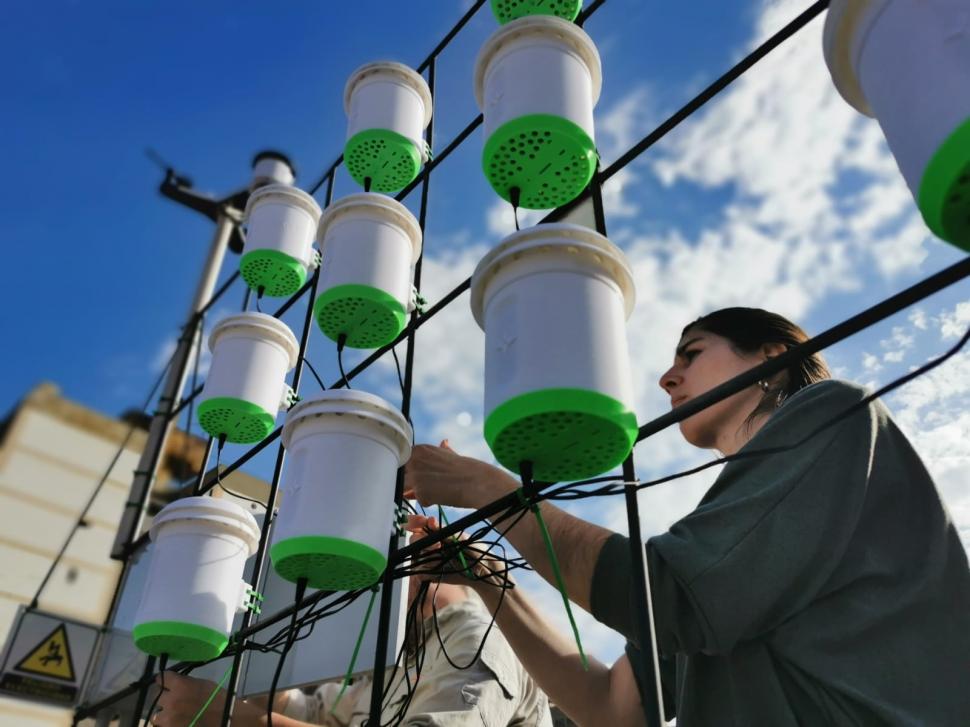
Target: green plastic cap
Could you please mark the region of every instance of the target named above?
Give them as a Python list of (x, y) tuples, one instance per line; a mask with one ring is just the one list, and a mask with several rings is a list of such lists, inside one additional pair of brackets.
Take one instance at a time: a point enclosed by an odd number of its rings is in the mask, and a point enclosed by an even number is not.
[[(391, 193), (402, 189), (415, 179), (420, 171), (422, 160), (420, 151), (414, 141), (396, 132), (386, 129), (369, 129), (355, 134), (346, 142), (344, 150), (344, 161), (352, 178), (367, 191)], [(370, 182), (369, 190), (366, 182), (369, 178)]]
[(313, 588), (335, 591), (365, 588), (375, 583), (381, 576), (387, 564), (385, 555), (366, 544), (332, 536), (299, 536), (278, 541), (270, 548), (270, 555), (275, 571), (284, 579), (293, 582), (305, 577), (309, 586)]
[(322, 332), (336, 342), (342, 335), (346, 336), (345, 345), (352, 348), (378, 348), (393, 341), (405, 327), (407, 315), (404, 306), (395, 298), (383, 290), (371, 286), (349, 284), (332, 287), (322, 293), (314, 303), (314, 315)]
[(212, 437), (218, 437), (224, 434), (229, 443), (252, 443), (259, 442), (272, 432), (275, 425), (275, 415), (254, 404), (240, 399), (228, 397), (215, 397), (204, 401), (198, 406), (198, 418), (200, 426)]
[(549, 482), (572, 481), (594, 477), (612, 469), (624, 461), (635, 443), (638, 432), (635, 414), (621, 402), (598, 392), (581, 389), (558, 388), (535, 391), (512, 398), (495, 408), (486, 419), (484, 427), (485, 438), (496, 459), (508, 469), (518, 473), (521, 461), (532, 462), (534, 479)]
[(280, 251), (267, 249), (257, 249), (243, 255), (240, 261), (240, 273), (250, 289), (257, 290), (262, 286), (264, 295), (272, 297), (285, 297), (294, 294), (306, 282), (306, 269), (300, 261)]
[(228, 638), (227, 634), (197, 624), (175, 621), (154, 621), (136, 625), (133, 630), (133, 639), (136, 646), (141, 652), (156, 656), (167, 654), (172, 661), (206, 661), (218, 657), (228, 645)]
[(920, 184), (918, 203), (925, 222), (936, 236), (970, 253), (970, 118), (947, 138), (934, 155), (927, 166)]
[(548, 209), (562, 206), (578, 196), (588, 185), (595, 171), (597, 155), (594, 142), (580, 126), (564, 118), (551, 115), (537, 114), (522, 116), (506, 123), (494, 131), (485, 144), (482, 162), (485, 175), (493, 189), (506, 201), (512, 202), (513, 189), (519, 189), (518, 206), (528, 209)]
[(582, 5), (582, 0), (491, 0), (491, 6), (493, 13), (500, 23), (504, 24), (522, 17), (533, 15), (553, 15), (573, 22), (578, 15)]

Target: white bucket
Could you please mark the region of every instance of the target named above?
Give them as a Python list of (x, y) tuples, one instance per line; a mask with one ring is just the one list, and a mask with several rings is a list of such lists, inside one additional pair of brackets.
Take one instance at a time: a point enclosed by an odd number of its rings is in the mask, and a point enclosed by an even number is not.
[(965, 0), (923, 0), (916, 2), (881, 0), (833, 0), (825, 25), (824, 40), (825, 58), (838, 91), (857, 110), (878, 120), (899, 167), (916, 200), (929, 227), (939, 237), (970, 250), (970, 58), (970, 11)]
[(318, 288), (321, 292), (314, 304), (315, 317), (322, 331), (333, 340), (346, 335), (346, 346), (358, 348), (376, 348), (392, 341), (404, 328), (412, 297), (413, 267), (421, 254), (422, 232), (418, 222), (403, 204), (383, 195), (372, 193), (359, 193), (342, 198), (327, 208), (321, 218), (317, 234), (322, 260)]
[(263, 289), (264, 294), (275, 297), (292, 295), (302, 286), (314, 261), (314, 252), (312, 245), (321, 213), (320, 207), (308, 193), (291, 186), (276, 184), (262, 187), (250, 195), (245, 212), (247, 231), (244, 253), (240, 261), (240, 272), (251, 289)]
[(250, 188), (254, 190), (262, 186), (272, 184), (293, 185), (295, 180), (295, 169), (289, 158), (279, 152), (271, 151), (264, 151), (259, 153), (254, 157), (252, 165), (253, 173)]
[(520, 206), (531, 208), (555, 207), (575, 197), (590, 181), (596, 162), (593, 109), (600, 95), (602, 76), (599, 54), (589, 35), (572, 23), (553, 16), (529, 16), (508, 23), (491, 36), (479, 52), (475, 68), (475, 98), (483, 112), (486, 143), (483, 159), (484, 172), (499, 196), (512, 201), (511, 188), (520, 189)]
[(332, 590), (349, 590), (368, 586), (378, 580), (386, 565), (386, 552), (393, 525), (396, 472), (410, 457), (413, 432), (401, 412), (380, 397), (358, 390), (328, 390), (293, 407), (288, 413), (281, 438), (288, 455), (282, 486), (284, 499), (273, 529), (273, 543), (270, 552), (274, 567), (281, 577), (293, 581), (306, 576), (311, 587)]
[(623, 253), (605, 237), (585, 227), (562, 223), (541, 225), (512, 234), (485, 256), (474, 271), (471, 286), (471, 307), (476, 320), (485, 332), (485, 437), (499, 462), (516, 472), (522, 460), (531, 461), (535, 478), (547, 481), (576, 480), (605, 472), (623, 461), (635, 441), (636, 429), (625, 321), (633, 310), (635, 296), (632, 274)]
[(151, 559), (144, 592), (134, 620), (133, 638), (141, 651), (158, 656), (165, 652), (174, 661), (201, 661), (214, 658), (222, 652), (227, 644), (235, 613), (245, 607), (249, 598), (249, 585), (242, 580), (246, 560), (256, 552), (261, 532), (253, 516), (238, 505), (211, 497), (189, 497), (169, 504), (156, 516), (150, 531), (152, 542)]
[(432, 99), (430, 89), (422, 76), (403, 64), (387, 61), (368, 63), (357, 69), (349, 78), (344, 91), (344, 105), (348, 118), (347, 145), (345, 149), (345, 161), (351, 174), (359, 184), (364, 185), (364, 178), (370, 178), (373, 190), (389, 192), (402, 188), (413, 179), (428, 156), (423, 134), (430, 121), (432, 113)]
[(298, 355), (298, 343), (292, 331), (281, 321), (267, 314), (248, 312), (227, 317), (216, 325), (208, 339), (212, 357), (199, 408), (199, 423), (213, 437), (225, 434), (228, 442), (247, 443), (259, 441), (273, 430), (277, 410), (292, 403), (293, 394), (285, 379), (287, 373), (295, 367)]

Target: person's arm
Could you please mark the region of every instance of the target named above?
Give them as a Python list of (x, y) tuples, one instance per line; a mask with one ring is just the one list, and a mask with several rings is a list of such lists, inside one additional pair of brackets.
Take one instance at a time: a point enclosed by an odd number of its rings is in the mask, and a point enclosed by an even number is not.
[[(414, 448), (411, 459), (407, 464), (405, 490), (407, 496), (415, 498), (423, 505), (441, 504), (462, 507), (479, 508), (517, 489), (521, 484), (504, 470), (473, 458), (460, 456), (443, 442), (442, 446), (420, 445)], [(576, 517), (544, 501), (539, 506), (551, 538), (570, 600), (589, 611), (592, 578), (599, 553), (612, 531)], [(555, 587), (556, 583), (543, 538), (535, 517), (531, 514), (522, 519), (506, 533), (506, 538), (546, 581)]]
[(581, 727), (599, 727), (604, 724), (613, 727), (640, 726), (646, 724), (632, 668), (626, 656), (621, 657), (611, 668), (588, 656), (589, 671), (584, 669), (575, 643), (559, 634), (542, 616), (519, 588), (508, 589), (499, 607), (500, 589), (485, 581), (479, 581), (473, 586), (496, 618), (496, 623), (526, 670), (550, 699)]
[[(216, 689), (214, 682), (181, 675), (167, 670), (164, 676), (164, 689), (157, 703), (157, 712), (151, 723), (157, 727), (185, 727), (190, 724)], [(265, 699), (249, 701), (238, 699), (234, 706), (232, 722), (234, 727), (265, 727), (268, 723)], [(218, 727), (221, 723), (221, 717), (225, 702), (225, 691), (220, 688), (198, 721), (195, 727)], [(273, 727), (314, 727), (309, 723), (297, 720), (275, 711), (273, 712)], [(286, 706), (280, 700), (286, 695), (279, 695), (275, 705), (278, 710)]]

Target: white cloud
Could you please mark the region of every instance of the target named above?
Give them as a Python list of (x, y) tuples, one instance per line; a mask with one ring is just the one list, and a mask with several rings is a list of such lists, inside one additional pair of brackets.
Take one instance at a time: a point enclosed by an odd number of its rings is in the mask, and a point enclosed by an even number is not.
[(961, 302), (950, 312), (943, 312), (940, 316), (940, 329), (941, 337), (945, 340), (957, 339), (965, 333), (970, 324), (970, 302)]

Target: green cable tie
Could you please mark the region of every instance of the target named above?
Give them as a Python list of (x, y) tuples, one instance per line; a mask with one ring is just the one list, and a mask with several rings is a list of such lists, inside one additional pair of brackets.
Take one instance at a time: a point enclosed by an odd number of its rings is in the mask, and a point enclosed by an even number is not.
[(227, 669), (222, 678), (201, 708), (189, 724), (188, 727), (195, 727), (196, 724), (203, 715), (227, 680), (229, 678), (232, 667), (231, 664)]
[(372, 593), (350, 662), (339, 692), (332, 706), (329, 711), (330, 716), (334, 713), (350, 682), (366, 629), (378, 591), (378, 587), (376, 585), (371, 588)]
[(582, 645), (579, 632), (572, 611), (565, 587), (558, 560), (555, 554), (551, 538), (537, 502), (529, 504), (525, 495), (524, 489), (520, 487), (517, 491), (523, 504), (527, 504), (536, 517), (551, 564), (555, 579), (563, 601), (569, 622), (571, 626), (585, 672), (589, 670), (588, 661)]
[[(468, 578), (473, 579), (474, 577), (466, 560), (457, 534), (451, 536), (452, 541), (458, 545), (458, 556), (464, 570), (465, 574)], [(441, 506), (437, 504), (439, 519), (447, 526), (450, 524), (447, 519)]]

